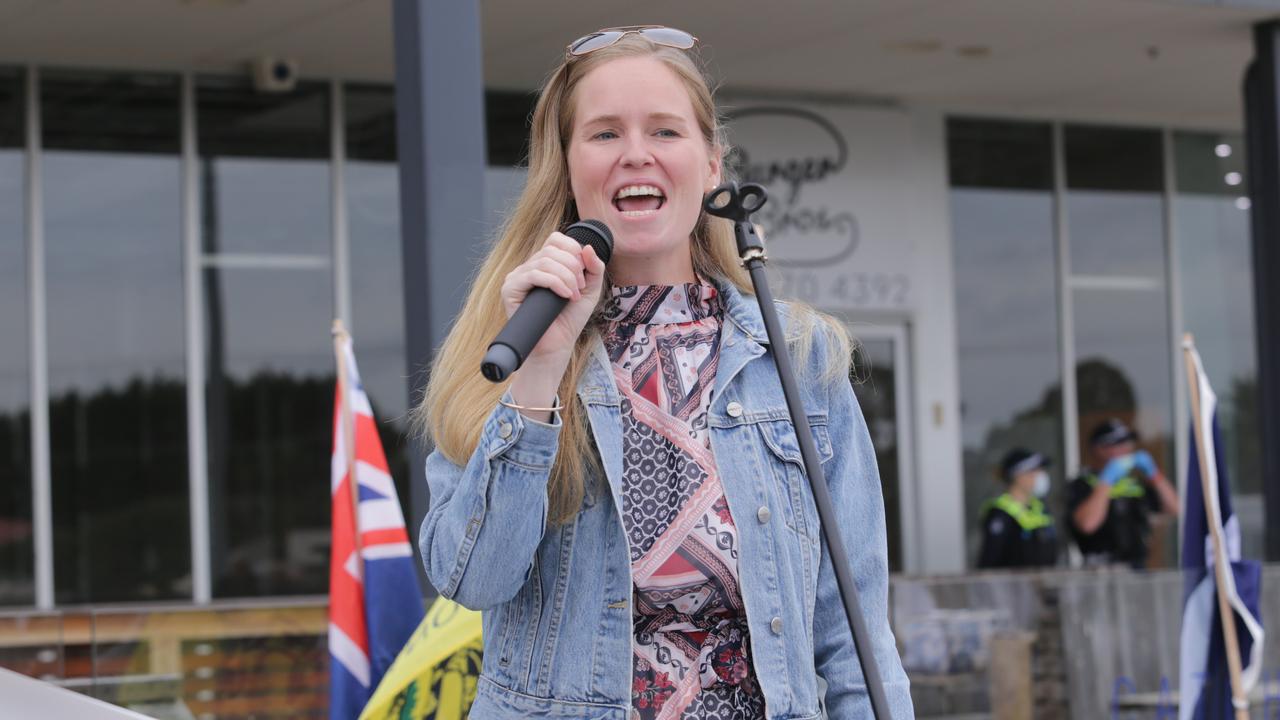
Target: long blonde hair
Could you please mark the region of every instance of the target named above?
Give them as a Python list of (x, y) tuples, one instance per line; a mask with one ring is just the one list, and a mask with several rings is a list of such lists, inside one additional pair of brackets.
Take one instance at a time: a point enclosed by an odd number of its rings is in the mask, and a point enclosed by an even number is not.
[[(509, 383), (493, 384), (481, 377), (478, 369), (486, 347), (507, 320), (499, 299), (504, 277), (534, 254), (551, 233), (579, 219), (571, 195), (566, 151), (574, 122), (575, 88), (590, 71), (613, 60), (626, 57), (653, 57), (671, 69), (687, 89), (701, 133), (711, 152), (723, 156), (727, 146), (708, 82), (689, 52), (658, 45), (634, 33), (605, 48), (562, 62), (543, 86), (531, 120), (527, 182), (513, 210), (502, 226), (498, 239), (478, 270), (465, 304), (436, 357), (422, 404), (415, 411), (415, 426), (429, 434), (437, 449), (455, 464), (465, 465), (479, 443), (482, 427)], [(562, 401), (560, 447), (550, 473), (548, 519), (555, 525), (573, 517), (581, 505), (585, 478), (596, 462), (585, 411), (576, 398), (576, 389), (599, 334), (598, 324), (591, 323), (579, 338), (558, 393)], [(693, 267), (700, 277), (728, 282), (749, 293), (751, 285), (739, 263), (730, 222), (702, 214), (690, 236)], [(848, 340), (841, 324), (829, 322), (843, 341), (843, 357), (848, 358)], [(804, 339), (809, 333), (793, 321), (792, 328)], [(609, 281), (606, 273), (602, 302), (607, 299)]]

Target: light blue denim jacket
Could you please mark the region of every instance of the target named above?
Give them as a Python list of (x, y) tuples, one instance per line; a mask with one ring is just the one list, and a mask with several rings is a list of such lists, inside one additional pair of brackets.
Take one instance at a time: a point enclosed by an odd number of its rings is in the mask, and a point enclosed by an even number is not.
[[(428, 578), (442, 595), (483, 613), (483, 670), (471, 716), (480, 720), (537, 717), (627, 719), (632, 685), (632, 589), (628, 542), (621, 519), (622, 437), (620, 398), (608, 359), (600, 343), (578, 386), (605, 474), (587, 479), (581, 511), (560, 527), (547, 524), (547, 478), (558, 447), (559, 423), (539, 424), (500, 404), (488, 416), (478, 447), (464, 468), (433, 452), (425, 465), (431, 498), (419, 539)], [(830, 718), (871, 718), (870, 705), (827, 552), (821, 543), (817, 514), (756, 301), (726, 283), (717, 283), (725, 299), (719, 364), (708, 417), (712, 447), (741, 545), (739, 572), (750, 631), (751, 656), (771, 720), (821, 718), (823, 701)], [(829, 345), (820, 333), (805, 364), (797, 367), (799, 384), (825, 472), (894, 720), (914, 717), (907, 682), (888, 622), (888, 586), (884, 510), (876, 462), (865, 422), (848, 380), (821, 381)], [(825, 698), (819, 697), (818, 675), (827, 683)], [(778, 304), (785, 328), (788, 305)]]

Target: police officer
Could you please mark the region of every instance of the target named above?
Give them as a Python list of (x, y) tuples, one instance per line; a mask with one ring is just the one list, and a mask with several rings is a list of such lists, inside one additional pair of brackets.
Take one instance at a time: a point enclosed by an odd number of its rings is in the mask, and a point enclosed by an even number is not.
[(1050, 479), (1045, 469), (1050, 462), (1044, 455), (1019, 448), (1010, 451), (1001, 462), (1001, 476), (1007, 487), (1006, 492), (985, 504), (982, 521), (984, 533), (978, 564), (978, 568), (1029, 568), (1055, 565), (1057, 553), (1057, 539), (1052, 517), (1045, 512), (1043, 500), (1050, 488)]
[(1150, 532), (1150, 515), (1161, 512), (1178, 514), (1178, 500), (1176, 492), (1148, 452), (1137, 448), (1135, 433), (1119, 419), (1110, 419), (1097, 426), (1089, 436), (1091, 465), (1068, 486), (1068, 509), (1073, 535), (1087, 565), (1124, 564), (1139, 570), (1146, 566)]

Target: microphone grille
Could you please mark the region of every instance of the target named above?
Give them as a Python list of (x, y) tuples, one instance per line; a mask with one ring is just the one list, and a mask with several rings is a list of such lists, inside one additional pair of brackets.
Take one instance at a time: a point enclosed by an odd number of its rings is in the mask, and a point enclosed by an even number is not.
[(574, 223), (564, 230), (564, 234), (583, 245), (590, 245), (601, 260), (607, 264), (611, 257), (613, 245), (613, 238), (610, 230), (602, 221), (587, 219)]

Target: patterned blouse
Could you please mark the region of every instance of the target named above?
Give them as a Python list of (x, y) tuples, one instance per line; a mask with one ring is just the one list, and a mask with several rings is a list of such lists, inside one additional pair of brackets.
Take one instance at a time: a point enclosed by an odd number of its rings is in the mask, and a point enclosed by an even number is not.
[(623, 443), (623, 520), (630, 542), (634, 600), (634, 656), (631, 717), (635, 720), (678, 718), (721, 719), (764, 718), (765, 705), (750, 658), (747, 620), (739, 587), (737, 535), (710, 446), (707, 416), (717, 365), (722, 306), (714, 286), (702, 282), (673, 286), (615, 287), (605, 313), (605, 341), (622, 399)]

